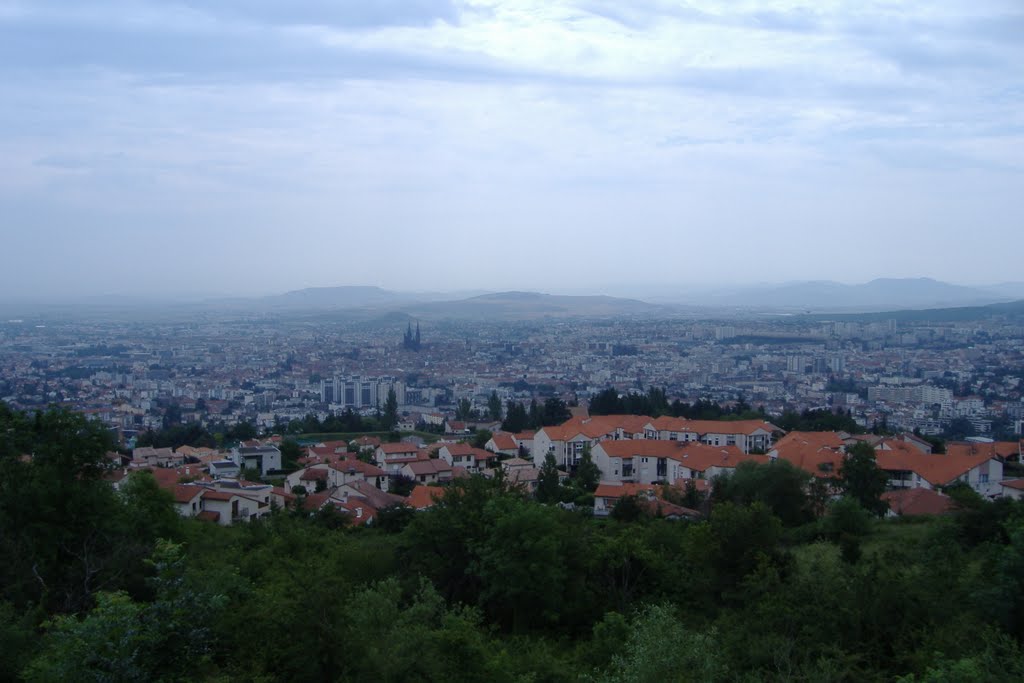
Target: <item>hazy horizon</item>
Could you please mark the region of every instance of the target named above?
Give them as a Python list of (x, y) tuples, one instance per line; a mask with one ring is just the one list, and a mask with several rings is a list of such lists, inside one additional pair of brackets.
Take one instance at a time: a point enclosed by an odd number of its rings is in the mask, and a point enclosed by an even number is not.
[(315, 286), (368, 285), (402, 291), (511, 290), (622, 295), (659, 288), (736, 286), (814, 280), (860, 283), (883, 277), (924, 277), (976, 285), (1018, 280), (1024, 179), (1024, 14), (1018, 1), (942, 2), (913, 7), (885, 2), (668, 2), (428, 0), (378, 2), (135, 0), (0, 0), (0, 219), (7, 258), (0, 274), (0, 299), (65, 300), (93, 296), (188, 298), (268, 295)]

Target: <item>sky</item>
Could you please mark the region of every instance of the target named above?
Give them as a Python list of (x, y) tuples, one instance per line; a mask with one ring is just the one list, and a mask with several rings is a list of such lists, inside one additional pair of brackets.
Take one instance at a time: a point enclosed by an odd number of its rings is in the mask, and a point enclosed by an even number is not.
[(263, 295), (313, 286), (373, 285), (402, 290), (522, 290), (602, 293), (822, 279), (853, 283), (880, 277), (927, 277), (971, 285), (1024, 279), (1024, 4), (1017, 0), (682, 2), (655, 0), (0, 0), (0, 297)]

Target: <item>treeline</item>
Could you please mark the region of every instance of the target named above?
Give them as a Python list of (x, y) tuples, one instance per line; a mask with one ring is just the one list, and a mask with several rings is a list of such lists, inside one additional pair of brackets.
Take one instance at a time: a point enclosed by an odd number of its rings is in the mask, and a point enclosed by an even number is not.
[[(250, 423), (244, 421), (232, 426), (215, 423), (206, 428), (197, 423), (181, 424), (172, 424), (160, 430), (148, 430), (139, 434), (136, 441), (136, 446), (175, 447), (186, 445), (217, 448), (233, 443), (258, 438), (260, 430)], [(349, 433), (387, 431), (379, 419), (360, 416), (350, 408), (338, 415), (331, 415), (321, 420), (314, 414), (308, 414), (303, 418), (277, 424), (267, 432), (283, 435), (293, 435), (323, 433)]]
[(669, 403), (664, 388), (650, 387), (646, 393), (630, 392), (620, 396), (619, 392), (613, 388), (609, 388), (597, 394), (589, 402), (589, 412), (593, 415), (628, 414), (647, 415), (652, 417), (667, 416), (699, 420), (721, 420), (766, 419), (763, 407), (755, 409), (740, 395), (732, 406), (723, 406), (717, 402), (702, 398), (690, 403), (677, 399)]
[(117, 494), (102, 479), (105, 436), (80, 417), (60, 412), (28, 417), (0, 408), (0, 643), (0, 680), (209, 681), (893, 681), (913, 682), (1019, 680), (1024, 676), (1024, 518), (1018, 502), (988, 503), (961, 493), (963, 511), (946, 519), (914, 524), (876, 521), (853, 497), (825, 506), (804, 490), (800, 473), (787, 465), (746, 467), (718, 485), (705, 522), (670, 522), (643, 513), (631, 521), (601, 520), (537, 501), (499, 479), (461, 479), (427, 512), (387, 509), (376, 528), (350, 527), (328, 513), (310, 516), (281, 510), (256, 523), (225, 527), (180, 518), (149, 477), (137, 475)]

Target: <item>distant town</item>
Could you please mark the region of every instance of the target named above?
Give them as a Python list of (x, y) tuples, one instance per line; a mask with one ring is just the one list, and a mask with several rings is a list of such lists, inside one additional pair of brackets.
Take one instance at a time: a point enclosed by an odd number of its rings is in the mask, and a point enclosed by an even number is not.
[(243, 423), (259, 432), (281, 431), (312, 416), (321, 422), (344, 413), (370, 417), (381, 414), (390, 389), (396, 394), (398, 430), (437, 428), (488, 414), (488, 400), (527, 405), (554, 397), (571, 406), (583, 405), (609, 388), (621, 394), (662, 389), (669, 401), (711, 401), (727, 407), (741, 401), (774, 418), (788, 411), (823, 410), (846, 415), (864, 429), (884, 428), (946, 438), (1013, 439), (1024, 431), (1024, 323), (1018, 315), (990, 315), (960, 320), (937, 320), (897, 314), (867, 314), (860, 316), (769, 316), (707, 320), (645, 316), (538, 317), (524, 320), (348, 320), (329, 316), (215, 315), (207, 313), (195, 320), (146, 320), (25, 318), (0, 322), (0, 398), (14, 408), (33, 409), (55, 404), (86, 413), (116, 431), (119, 441), (130, 446), (141, 433), (194, 424), (219, 435)]

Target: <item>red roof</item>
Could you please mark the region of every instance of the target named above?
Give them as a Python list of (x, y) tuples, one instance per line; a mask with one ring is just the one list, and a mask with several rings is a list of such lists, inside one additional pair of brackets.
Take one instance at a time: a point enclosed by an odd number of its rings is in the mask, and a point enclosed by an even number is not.
[(949, 512), (952, 507), (952, 501), (949, 497), (931, 489), (921, 488), (913, 488), (885, 492), (882, 496), (882, 500), (886, 502), (891, 510), (899, 515), (937, 515)]
[(426, 509), (433, 506), (435, 501), (443, 497), (447, 490), (443, 488), (437, 487), (418, 485), (411, 492), (406, 501), (409, 506), (415, 509), (420, 510)]
[(495, 448), (498, 450), (518, 450), (518, 445), (512, 435), (508, 433), (497, 433), (492, 436)]
[(418, 451), (418, 447), (414, 445), (403, 443), (386, 443), (379, 446), (382, 452), (387, 455), (405, 453), (415, 453)]

